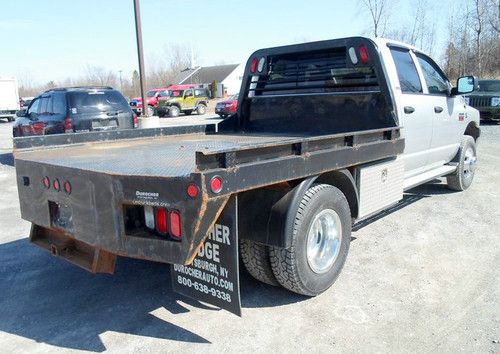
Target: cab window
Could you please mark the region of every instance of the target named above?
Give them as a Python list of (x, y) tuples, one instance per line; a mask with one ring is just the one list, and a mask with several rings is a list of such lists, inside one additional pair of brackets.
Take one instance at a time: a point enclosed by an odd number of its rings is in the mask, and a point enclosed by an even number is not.
[(405, 93), (422, 93), (422, 86), (414, 63), (410, 54), (408, 50), (396, 48), (391, 48), (391, 53), (393, 57), (395, 63), (398, 76), (402, 92)]
[(422, 71), (429, 94), (441, 94), (446, 95), (450, 87), (448, 81), (437, 65), (430, 59), (420, 54), (416, 54), (418, 61)]
[(185, 93), (185, 97), (191, 97), (193, 96), (193, 92), (190, 88), (190, 90), (186, 90)]

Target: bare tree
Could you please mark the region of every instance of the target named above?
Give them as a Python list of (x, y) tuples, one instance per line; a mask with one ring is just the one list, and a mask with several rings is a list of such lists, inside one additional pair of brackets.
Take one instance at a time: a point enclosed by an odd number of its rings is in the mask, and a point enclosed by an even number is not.
[(118, 81), (116, 73), (103, 67), (86, 65), (86, 75), (83, 79), (86, 85), (111, 86), (116, 87)]
[(371, 18), (372, 22), (372, 29), (374, 37), (384, 36), (387, 24), (390, 16), (390, 12), (391, 0), (358, 0), (361, 7), (363, 11), (368, 12)]

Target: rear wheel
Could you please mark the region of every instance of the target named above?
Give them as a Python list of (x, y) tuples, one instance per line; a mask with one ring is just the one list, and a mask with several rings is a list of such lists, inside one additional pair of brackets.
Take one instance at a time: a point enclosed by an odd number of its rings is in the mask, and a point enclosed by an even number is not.
[(315, 296), (326, 290), (334, 283), (341, 271), (347, 257), (351, 234), (351, 219), (349, 206), (345, 197), (339, 189), (330, 185), (319, 184), (313, 186), (307, 190), (302, 199), (295, 217), (292, 239), (292, 244), (290, 248), (270, 247), (270, 254), (271, 264), (275, 277), (281, 285), (291, 291), (308, 296)]
[(178, 117), (180, 113), (180, 111), (179, 107), (175, 106), (171, 106), (169, 110), (169, 116), (172, 117)]
[(203, 104), (199, 104), (197, 107), (197, 114), (200, 115), (204, 115), (206, 112), (207, 107)]
[(458, 160), (458, 164), (456, 172), (454, 174), (447, 176), (447, 184), (449, 189), (459, 191), (463, 191), (470, 187), (474, 178), (477, 162), (476, 147), (474, 139), (470, 136), (463, 136), (459, 150), (457, 154), (456, 160)]
[(275, 277), (271, 266), (268, 246), (263, 245), (250, 240), (241, 239), (240, 244), (240, 252), (243, 263), (248, 272), (256, 279), (264, 283), (269, 284), (277, 287), (279, 284)]

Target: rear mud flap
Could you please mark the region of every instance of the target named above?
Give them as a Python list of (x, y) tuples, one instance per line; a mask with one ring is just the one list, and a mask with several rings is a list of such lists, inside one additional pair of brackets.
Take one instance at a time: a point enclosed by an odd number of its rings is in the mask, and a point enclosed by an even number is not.
[(213, 305), (237, 315), (241, 317), (241, 306), (239, 282), (238, 239), (237, 208), (237, 196), (232, 196), (227, 203), (224, 210), (216, 222), (213, 228), (199, 250), (191, 265), (184, 265), (172, 264), (171, 270), (173, 290), (190, 298)]

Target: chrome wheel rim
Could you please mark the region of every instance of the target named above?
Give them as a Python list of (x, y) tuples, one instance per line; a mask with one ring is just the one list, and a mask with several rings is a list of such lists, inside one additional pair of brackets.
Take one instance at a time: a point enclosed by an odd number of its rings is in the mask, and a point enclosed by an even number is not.
[(333, 209), (325, 209), (315, 216), (309, 228), (307, 238), (307, 260), (310, 267), (315, 273), (320, 274), (326, 273), (334, 264), (340, 251), (342, 232), (340, 217)]
[(466, 151), (464, 156), (463, 171), (464, 178), (466, 181), (470, 181), (473, 177), (475, 171), (477, 167), (477, 158), (475, 154), (474, 150), (472, 147), (468, 147)]

